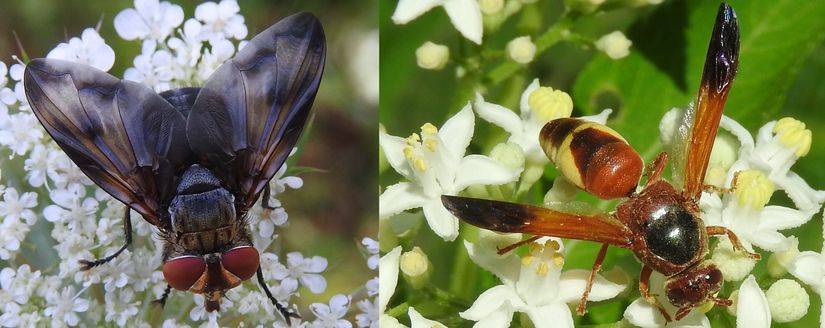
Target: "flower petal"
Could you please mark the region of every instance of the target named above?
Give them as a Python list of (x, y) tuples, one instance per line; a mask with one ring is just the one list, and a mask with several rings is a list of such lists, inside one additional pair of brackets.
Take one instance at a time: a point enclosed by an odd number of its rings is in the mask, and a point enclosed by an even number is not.
[(488, 317), (497, 312), (504, 314), (509, 314), (510, 316), (506, 322), (508, 327), (514, 311), (513, 304), (518, 304), (523, 306), (524, 304), (514, 290), (507, 286), (503, 285), (498, 285), (487, 290), (480, 295), (469, 309), (458, 314), (463, 318), (469, 320), (479, 321)]
[(533, 112), (529, 105), (529, 97), (531, 93), (540, 87), (539, 79), (536, 78), (528, 85), (521, 95), (519, 104), (520, 108), (520, 112), (524, 115), (529, 112)]
[(379, 143), (388, 162), (394, 170), (408, 179), (412, 180), (413, 174), (410, 169), (404, 156), (403, 150), (406, 145), (406, 139), (381, 132), (379, 134)]
[(737, 303), (737, 327), (746, 327), (751, 328), (770, 327), (771, 321), (770, 309), (764, 292), (760, 289), (753, 275), (750, 275), (740, 286)]
[(666, 322), (658, 310), (653, 306), (641, 298), (638, 298), (625, 309), (624, 318), (634, 325), (645, 328), (650, 327), (660, 327), (664, 326)]
[(452, 156), (457, 160), (463, 157), (472, 137), (474, 129), (474, 116), (469, 101), (459, 112), (447, 120), (438, 132), (439, 137), (443, 142), (449, 153)]
[(455, 27), (463, 36), (477, 44), (481, 44), (483, 32), (481, 11), (479, 6), (477, 0), (445, 0), (444, 7), (452, 23)]
[[(566, 303), (577, 302), (581, 299), (587, 280), (590, 274), (590, 270), (568, 270), (561, 273), (559, 296), (560, 300)], [(624, 285), (613, 283), (602, 276), (597, 274), (594, 280), (592, 288), (588, 296), (588, 301), (600, 301), (612, 298), (622, 292), (627, 287)]]
[(397, 24), (405, 24), (414, 19), (438, 5), (443, 1), (440, 0), (400, 0), (392, 17), (393, 22)]
[(497, 104), (486, 102), (481, 94), (477, 93), (476, 96), (475, 107), (479, 117), (502, 128), (512, 135), (517, 135), (519, 136), (523, 134), (523, 124), (521, 118), (514, 112), (507, 108)]
[(793, 244), (792, 239), (783, 235), (778, 232), (770, 230), (760, 230), (751, 234), (748, 239), (752, 244), (761, 248), (772, 252), (776, 252), (788, 250)]
[(759, 225), (760, 229), (781, 230), (797, 227), (809, 221), (815, 213), (815, 211), (806, 212), (782, 206), (766, 206), (761, 213)]
[(458, 219), (445, 209), (439, 197), (434, 200), (430, 200), (428, 204), (423, 205), (423, 211), (428, 224), (435, 233), (446, 241), (452, 241), (458, 236)]
[(470, 155), (463, 158), (457, 173), (452, 192), (458, 192), (469, 186), (478, 184), (491, 185), (498, 185), (514, 181), (518, 179), (521, 169), (510, 169), (493, 159), (482, 155)]
[(408, 315), (410, 319), (412, 328), (446, 328), (446, 326), (436, 321), (428, 319), (424, 317), (411, 306), (408, 310)]
[(816, 190), (810, 187), (810, 186), (807, 182), (794, 172), (789, 172), (786, 176), (780, 179), (778, 178), (773, 178), (772, 181), (776, 184), (778, 188), (784, 190), (788, 196), (793, 201), (795, 206), (803, 211), (809, 209), (816, 212), (824, 201), (825, 203), (825, 191)]
[(536, 328), (572, 327), (574, 327), (574, 325), (571, 312), (569, 307), (562, 303), (555, 303), (551, 305), (537, 308), (531, 308), (526, 311), (527, 314)]
[(464, 243), (466, 249), (472, 261), (482, 268), (493, 273), (494, 274), (505, 283), (513, 283), (518, 279), (520, 268), (519, 258), (516, 256), (501, 256), (494, 252), (487, 252), (482, 245), (476, 245), (465, 240)]
[(391, 251), (383, 256), (379, 261), (379, 269), (381, 273), (379, 276), (379, 313), (384, 313), (386, 307), (396, 288), (399, 268), (399, 261), (402, 249), (401, 246), (397, 246)]
[(803, 251), (788, 265), (788, 271), (793, 275), (803, 282), (817, 289), (822, 287), (823, 276), (825, 276), (825, 272), (822, 271), (825, 266), (822, 254), (810, 251)]
[(420, 207), (427, 203), (430, 199), (424, 195), (423, 191), (418, 185), (407, 182), (401, 182), (387, 187), (379, 197), (379, 217), (388, 217), (409, 209)]

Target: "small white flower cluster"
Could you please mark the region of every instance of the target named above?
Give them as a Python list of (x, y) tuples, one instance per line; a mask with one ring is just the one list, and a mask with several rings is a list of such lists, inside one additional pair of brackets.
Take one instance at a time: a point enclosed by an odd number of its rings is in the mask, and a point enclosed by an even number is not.
[[(95, 186), (43, 131), (27, 102), (22, 81), (25, 64), (21, 62), (8, 67), (0, 61), (0, 149), (14, 159), (3, 163), (4, 176), (0, 188), (0, 258), (6, 266), (0, 272), (0, 326), (149, 326), (138, 313), (147, 310), (145, 304), (160, 297), (167, 286), (161, 271), (161, 241), (153, 237), (154, 228), (132, 210), (133, 241), (130, 247), (110, 262), (87, 271), (80, 271), (79, 260), (92, 260), (113, 254), (123, 243), (124, 205)], [(155, 0), (134, 0), (134, 8), (124, 9), (114, 19), (115, 28), (123, 39), (141, 41), (143, 52), (134, 59), (134, 67), (125, 72), (125, 78), (148, 84), (158, 91), (201, 84), (223, 61), (232, 57), (236, 48), (232, 41), (246, 38), (247, 30), (236, 0), (203, 3), (196, 8), (195, 18), (186, 20), (181, 6)], [(288, 216), (277, 197), (286, 190), (302, 188), (303, 179), (288, 175), (284, 164), (270, 182), (271, 194), (267, 202), (276, 209), (265, 211), (259, 202), (250, 210), (248, 219), (256, 248), (261, 251), (261, 266), (266, 282), (279, 302), (293, 304), (302, 287), (313, 293), (324, 293), (328, 282), (322, 275), (328, 266), (326, 258), (293, 252), (282, 258), (270, 251), (278, 227), (286, 226)], [(174, 307), (182, 304), (191, 308), (188, 321), (164, 320), (163, 327), (218, 326), (218, 318), (246, 318), (258, 325), (285, 325), (273, 305), (254, 280), (250, 283), (230, 290), (220, 312), (206, 313), (203, 296), (177, 292), (170, 294), (166, 307)], [(114, 64), (115, 54), (95, 29), (83, 30), (82, 36), (57, 45), (47, 56), (81, 63), (106, 71)], [(350, 296), (335, 295), (328, 304), (314, 304), (309, 308), (315, 315), (315, 321), (293, 322), (294, 327), (351, 327), (344, 318), (350, 306)], [(377, 323), (377, 305), (369, 303), (360, 307), (358, 322)], [(59, 260), (58, 265), (32, 269), (30, 258)], [(89, 288), (100, 286), (105, 290), (103, 299), (97, 298)], [(377, 284), (366, 282), (371, 296), (377, 295)], [(36, 244), (25, 250), (23, 239)], [(378, 253), (376, 247), (369, 247), (372, 257)], [(49, 224), (39, 223), (41, 215)]]

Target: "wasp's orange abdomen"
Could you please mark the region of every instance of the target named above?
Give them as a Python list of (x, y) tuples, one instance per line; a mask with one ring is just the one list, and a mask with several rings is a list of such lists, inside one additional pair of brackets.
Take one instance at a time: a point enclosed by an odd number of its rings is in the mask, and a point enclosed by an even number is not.
[(554, 163), (563, 176), (580, 188), (603, 199), (609, 199), (626, 197), (634, 192), (641, 176), (643, 165), (642, 159), (634, 149), (615, 131), (604, 125), (597, 123), (574, 118), (562, 118), (551, 121), (544, 126), (540, 134), (540, 142), (546, 154)]

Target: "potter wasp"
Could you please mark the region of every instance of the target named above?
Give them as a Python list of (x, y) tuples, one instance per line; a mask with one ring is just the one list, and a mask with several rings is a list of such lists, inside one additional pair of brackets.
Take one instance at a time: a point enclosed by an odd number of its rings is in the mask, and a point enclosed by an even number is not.
[(642, 297), (658, 308), (668, 322), (671, 318), (658, 298), (650, 293), (649, 283), (652, 272), (656, 271), (667, 277), (664, 296), (677, 308), (675, 319), (680, 320), (694, 308), (710, 301), (728, 307), (733, 301), (715, 297), (723, 282), (722, 273), (713, 263), (702, 261), (708, 251), (708, 236), (726, 235), (737, 249), (758, 260), (760, 255), (746, 251), (732, 231), (720, 226), (705, 226), (700, 216), (698, 201), (705, 186), (703, 181), (725, 102), (737, 69), (739, 45), (739, 28), (735, 13), (729, 5), (721, 4), (710, 40), (696, 106), (687, 110), (683, 120), (683, 135), (678, 136), (673, 155), (677, 162), (674, 166), (674, 184), (662, 179), (662, 173), (669, 155), (663, 152), (648, 167), (648, 178), (644, 185), (637, 187), (643, 172), (641, 158), (618, 133), (603, 125), (573, 118), (563, 118), (549, 122), (540, 132), (540, 141), (545, 152), (566, 179), (585, 191), (604, 199), (623, 198), (612, 213), (583, 213), (498, 201), (442, 195), (443, 205), (457, 217), (473, 225), (493, 231), (527, 233), (535, 236), (499, 250), (501, 254), (544, 236), (576, 239), (603, 243), (593, 266), (577, 312), (581, 315), (586, 312), (586, 301), (596, 274), (610, 245), (631, 250), (643, 265), (639, 287)]

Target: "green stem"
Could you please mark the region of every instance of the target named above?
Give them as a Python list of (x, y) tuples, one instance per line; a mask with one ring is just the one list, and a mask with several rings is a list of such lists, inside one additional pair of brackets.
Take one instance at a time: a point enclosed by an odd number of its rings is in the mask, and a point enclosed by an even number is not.
[(451, 293), (441, 289), (431, 284), (424, 289), (424, 291), (431, 296), (430, 297), (439, 301), (444, 301), (450, 305), (458, 308), (465, 309), (469, 307), (464, 300), (456, 296)]
[[(536, 56), (541, 54), (555, 44), (564, 39), (570, 28), (575, 21), (578, 15), (572, 12), (565, 12), (555, 24), (542, 34), (535, 39), (535, 44), (537, 49)], [(485, 80), (489, 82), (488, 86), (496, 85), (508, 79), (525, 65), (511, 61), (506, 61), (486, 74)]]
[(470, 259), (464, 247), (463, 239), (467, 239), (467, 225), (460, 223), (459, 228), (461, 238), (457, 238), (458, 242), (453, 242), (454, 246), (453, 266), (451, 273), (449, 289), (452, 295), (456, 295), (467, 298), (473, 293), (472, 287), (475, 283), (477, 276), (475, 266)]
[(396, 318), (407, 313), (410, 306), (407, 302), (404, 302), (386, 311), (386, 314)]

